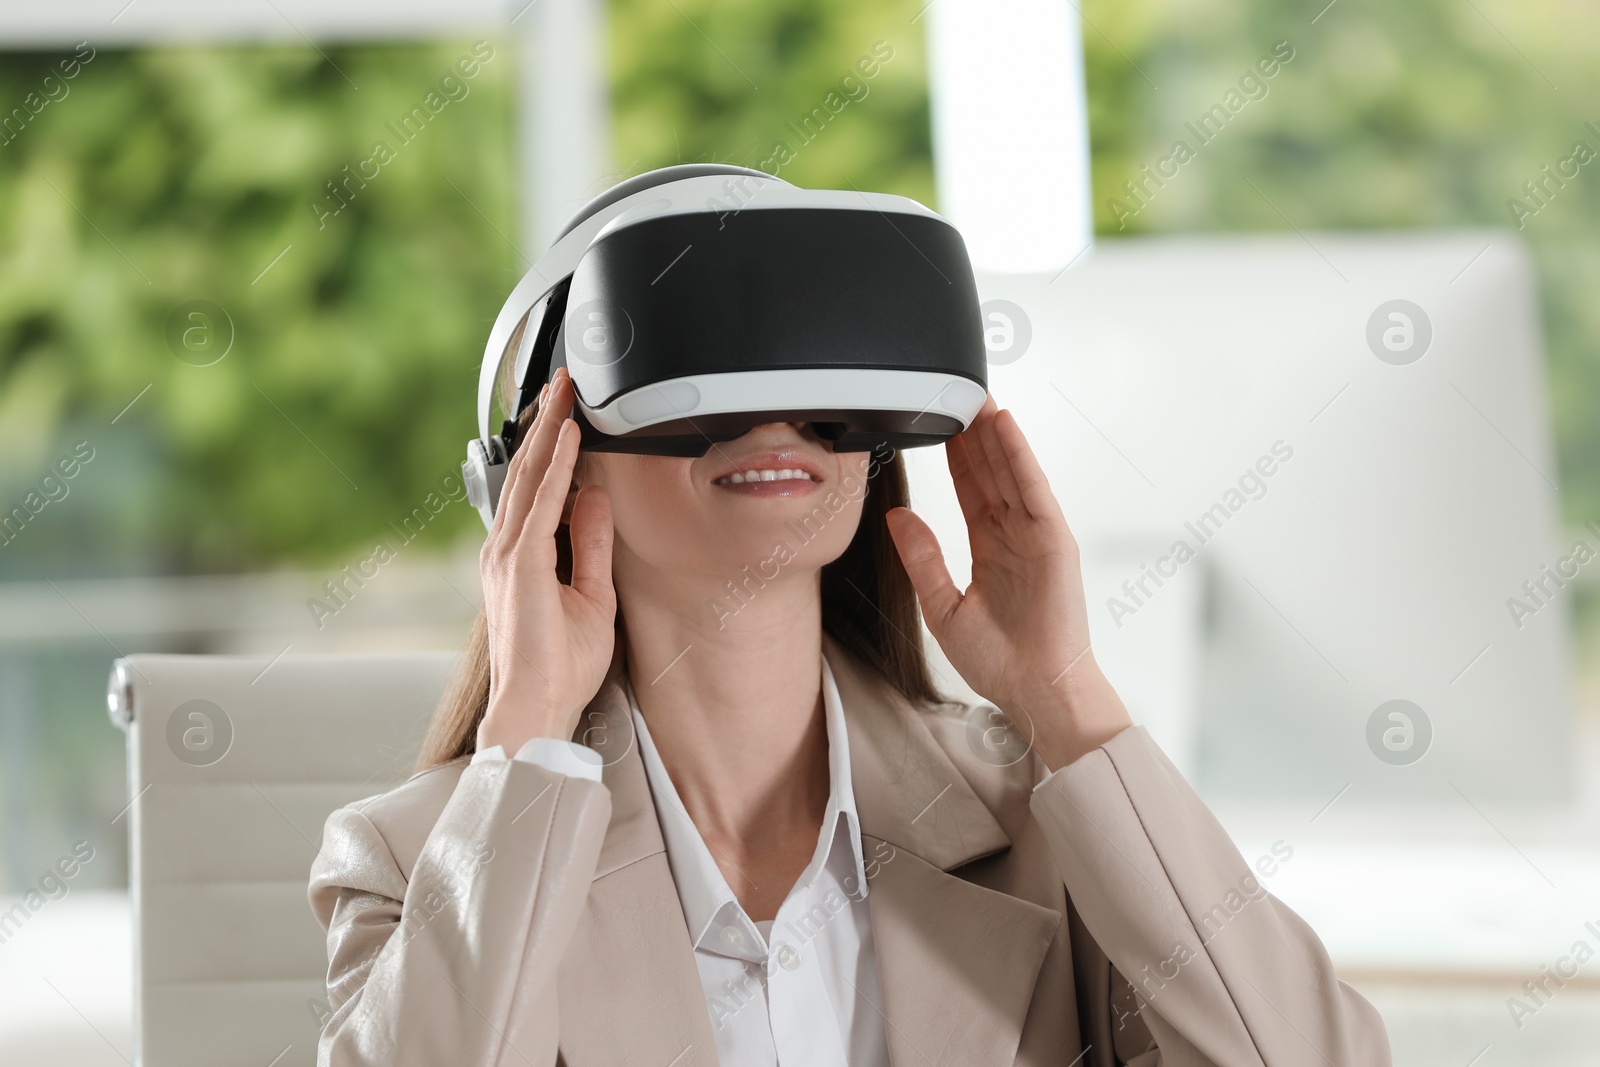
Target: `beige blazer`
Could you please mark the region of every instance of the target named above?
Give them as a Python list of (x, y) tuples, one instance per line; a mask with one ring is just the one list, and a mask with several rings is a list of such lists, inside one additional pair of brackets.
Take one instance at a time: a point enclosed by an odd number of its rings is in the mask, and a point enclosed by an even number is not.
[[(1321, 943), (1306, 923), (1263, 888), (1224, 830), (1142, 727), (1132, 726), (1033, 793), (1047, 771), (1032, 753), (1008, 767), (990, 765), (968, 743), (967, 704), (915, 707), (827, 634), (822, 642), (842, 698), (869, 882), (868, 895), (889, 1053), (895, 1067), (995, 1065), (1385, 1067), (1391, 1063), (1386, 1031), (1377, 1010), (1337, 977)], [(716, 1067), (716, 1042), (621, 682), (621, 648), (572, 737), (603, 754), (603, 783), (562, 776), (525, 761), (452, 762), (329, 815), (308, 887), (311, 907), (328, 934), (330, 1016), (321, 1038), (318, 1063), (343, 1067), (438, 1067), (444, 1065)]]

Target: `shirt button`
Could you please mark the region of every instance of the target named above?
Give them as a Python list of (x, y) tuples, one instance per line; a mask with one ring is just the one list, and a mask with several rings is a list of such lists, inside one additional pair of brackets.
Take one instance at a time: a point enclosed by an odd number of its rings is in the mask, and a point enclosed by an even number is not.
[(802, 962), (799, 952), (792, 946), (787, 944), (781, 944), (776, 951), (776, 956), (779, 963), (784, 969), (791, 971), (797, 970)]
[(727, 945), (734, 948), (742, 947), (743, 939), (741, 932), (736, 927), (728, 927), (723, 930), (722, 934), (722, 938)]

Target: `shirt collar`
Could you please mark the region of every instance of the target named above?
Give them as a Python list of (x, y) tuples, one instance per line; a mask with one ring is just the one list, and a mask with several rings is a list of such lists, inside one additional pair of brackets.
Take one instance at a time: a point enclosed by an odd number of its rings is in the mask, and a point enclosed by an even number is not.
[[(730, 903), (739, 911), (735, 896), (687, 812), (661, 760), (637, 702), (631, 679), (624, 677), (625, 688), (645, 770), (656, 805), (658, 818), (692, 943), (698, 948), (717, 916)], [(799, 887), (812, 884), (828, 861), (843, 818), (853, 867), (854, 885), (845, 887), (854, 897), (864, 898), (868, 888), (860, 837), (860, 828), (851, 779), (848, 740), (841, 697), (825, 653), (822, 658), (822, 692), (827, 736), (830, 791), (813, 859), (796, 880)]]

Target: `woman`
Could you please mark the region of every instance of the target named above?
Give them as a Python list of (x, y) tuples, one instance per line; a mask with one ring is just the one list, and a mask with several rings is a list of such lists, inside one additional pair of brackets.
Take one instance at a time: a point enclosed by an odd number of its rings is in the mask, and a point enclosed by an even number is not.
[[(1017, 422), (990, 397), (974, 423), (945, 448), (972, 545), (972, 584), (954, 587), (931, 529), (909, 509), (900, 456), (833, 452), (804, 423), (766, 423), (696, 459), (579, 452), (571, 382), (562, 368), (527, 413), (481, 560), (486, 603), (455, 690), (433, 725), (419, 772), (399, 788), (332, 813), (310, 881), (310, 902), (328, 934), (330, 1017), (320, 1038), (319, 1063), (330, 1065), (916, 1065), (1389, 1065), (1388, 1039), (1377, 1011), (1337, 977), (1315, 933), (1262, 888), (1217, 821), (1121, 702), (1092, 655), (1076, 543)], [(953, 703), (936, 692), (921, 653), (917, 604), (953, 667), (994, 706)]]

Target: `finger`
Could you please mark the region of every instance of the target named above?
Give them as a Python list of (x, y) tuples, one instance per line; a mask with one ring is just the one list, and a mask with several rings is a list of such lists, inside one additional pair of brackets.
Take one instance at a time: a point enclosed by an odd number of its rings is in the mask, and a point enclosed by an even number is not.
[(964, 598), (952, 580), (936, 537), (930, 527), (917, 515), (908, 508), (896, 506), (887, 513), (886, 518), (892, 538), (921, 605), (923, 614), (930, 630), (936, 637), (943, 632), (949, 619)]
[(947, 442), (946, 447), (947, 464), (961, 509), (970, 526), (983, 511), (985, 506), (972, 463), (972, 457), (962, 437), (958, 435)]
[(510, 504), (521, 471), (525, 468), (528, 450), (524, 447), (544, 411), (548, 385), (542, 387), (535, 404), (534, 416), (529, 422), (524, 440), (512, 443), (514, 450), (508, 458), (500, 496), (490, 528), (490, 540), (494, 538), (506, 525), (505, 515), (512, 510)]
[(1032, 518), (1060, 516), (1064, 519), (1059, 502), (1051, 489), (1047, 478), (1020, 426), (1009, 409), (996, 418), (994, 428), (1010, 481), (1016, 486), (1022, 506)]
[(998, 407), (991, 393), (971, 425), (960, 436), (969, 456), (974, 490), (988, 510), (996, 509), (1003, 501), (995, 481), (995, 476), (984, 443), (983, 433), (986, 421), (992, 418)]
[(570, 415), (574, 397), (572, 384), (565, 368), (559, 368), (548, 386), (547, 403), (548, 413), (541, 411), (541, 418), (535, 434), (536, 459), (547, 465), (553, 453), (556, 440), (563, 425)]
[(971, 524), (993, 503), (986, 489), (981, 453), (974, 451), (973, 444), (978, 438), (978, 422), (987, 411), (994, 410), (995, 402), (993, 395), (985, 395), (984, 403), (965, 430), (951, 438), (946, 453), (950, 466), (950, 480), (955, 483), (956, 498), (963, 498), (962, 509)]
[(997, 431), (1002, 412), (997, 411), (993, 416), (983, 421), (980, 427), (980, 434), (997, 491), (1008, 506), (1014, 508), (1022, 508), (1022, 494), (1010, 459), (1007, 455)]
[[(495, 544), (507, 522), (506, 516), (511, 509), (509, 505), (519, 473), (526, 464), (525, 449), (519, 448), (507, 461), (505, 475), (488, 533), (486, 544)], [(536, 425), (539, 417), (543, 414), (548, 387), (548, 382), (541, 390), (537, 403), (535, 415), (532, 425)]]
[(553, 537), (559, 523), (566, 496), (571, 484), (576, 461), (578, 426), (571, 418), (562, 418), (555, 432), (556, 438), (549, 461), (538, 486), (526, 520), (519, 534), (519, 541), (525, 537), (536, 538), (542, 543), (548, 543)]
[(572, 510), (570, 530), (573, 558), (571, 587), (591, 602), (606, 607), (614, 608), (615, 596), (612, 579), (613, 517), (608, 494), (604, 488), (596, 485), (580, 488)]
[(544, 387), (536, 415), (513, 459), (515, 482), (504, 494), (502, 504), (508, 515), (506, 524), (508, 531), (519, 536), (550, 460), (555, 433), (559, 430), (559, 422), (552, 413), (560, 410), (558, 393), (560, 381), (559, 377)]

